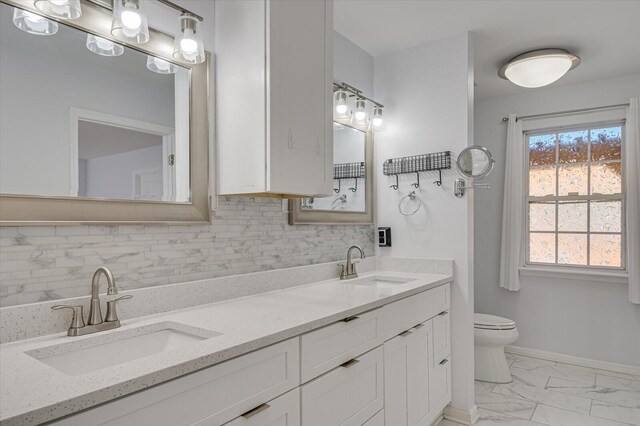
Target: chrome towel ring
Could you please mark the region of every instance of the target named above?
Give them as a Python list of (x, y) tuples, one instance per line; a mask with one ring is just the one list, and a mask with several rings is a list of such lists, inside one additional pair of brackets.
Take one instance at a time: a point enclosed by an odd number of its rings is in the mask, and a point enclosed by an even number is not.
[[(403, 197), (400, 201), (398, 205), (398, 209), (401, 214), (405, 216), (409, 216), (414, 214), (421, 208), (422, 202), (420, 198), (415, 191), (411, 191), (410, 193)], [(403, 201), (404, 203), (404, 207), (407, 207), (408, 204), (416, 202), (417, 199), (417, 205), (414, 210), (405, 211), (403, 208)]]

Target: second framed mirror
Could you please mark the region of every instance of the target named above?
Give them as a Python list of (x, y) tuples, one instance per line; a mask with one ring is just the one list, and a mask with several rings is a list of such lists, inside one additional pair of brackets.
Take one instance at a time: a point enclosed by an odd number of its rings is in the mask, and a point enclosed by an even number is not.
[(289, 200), (290, 217), (289, 221), (291, 225), (308, 224), (373, 224), (373, 201), (372, 197), (373, 177), (373, 134), (369, 131), (363, 131), (334, 121), (333, 130), (334, 145), (333, 150), (333, 193), (326, 197), (319, 197)]

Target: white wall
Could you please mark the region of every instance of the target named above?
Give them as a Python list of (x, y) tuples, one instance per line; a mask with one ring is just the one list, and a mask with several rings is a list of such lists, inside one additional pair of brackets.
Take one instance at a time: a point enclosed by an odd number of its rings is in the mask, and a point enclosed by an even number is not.
[(443, 185), (439, 187), (433, 184), (438, 174), (422, 174), (420, 188), (416, 190), (423, 202), (422, 208), (413, 216), (405, 217), (398, 212), (398, 201), (411, 190), (416, 175), (401, 176), (399, 190), (395, 191), (389, 187), (396, 179), (382, 175), (381, 163), (387, 158), (451, 150), (454, 156), (473, 141), (473, 101), (473, 56), (471, 35), (464, 34), (374, 58), (374, 97), (385, 105), (386, 129), (375, 135), (377, 226), (391, 226), (393, 247), (377, 249), (381, 256), (455, 260), (455, 282), (452, 288), (452, 406), (467, 411), (474, 407), (473, 380), (473, 309), (472, 242), (472, 204), (470, 196), (460, 199), (453, 196), (453, 180), (457, 175), (453, 170), (443, 173)]
[(120, 199), (133, 199), (133, 172), (139, 170), (156, 168), (162, 170), (163, 163), (162, 158), (162, 144), (145, 148), (112, 155), (98, 157), (86, 160), (85, 173), (86, 183), (84, 196)]
[(496, 167), (488, 180), (493, 186), (492, 191), (477, 191), (475, 199), (475, 242), (476, 248), (475, 277), (476, 288), (475, 295), (476, 311), (508, 317), (516, 321), (521, 336), (516, 345), (601, 360), (636, 365), (640, 365), (640, 306), (627, 302), (627, 287), (623, 284), (562, 279), (523, 277), (521, 292), (511, 292), (498, 288), (501, 228), (506, 130), (501, 118), (511, 113), (524, 115), (602, 106), (627, 102), (630, 97), (640, 95), (640, 75), (635, 75), (591, 82), (577, 85), (542, 88), (515, 96), (482, 100), (475, 105), (475, 142), (490, 149), (496, 160)]

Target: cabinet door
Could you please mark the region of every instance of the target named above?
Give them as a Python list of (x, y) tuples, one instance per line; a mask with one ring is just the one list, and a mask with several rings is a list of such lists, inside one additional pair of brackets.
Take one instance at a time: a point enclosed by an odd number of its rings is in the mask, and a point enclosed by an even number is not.
[(433, 358), (434, 365), (449, 357), (450, 353), (450, 316), (448, 311), (444, 311), (433, 318), (433, 340), (434, 360)]
[(267, 128), (268, 139), (267, 160), (267, 188), (269, 192), (293, 194), (331, 194), (332, 182), (333, 145), (331, 97), (332, 93), (332, 0), (301, 1), (297, 0), (272, 0), (267, 2), (268, 7), (267, 34), (267, 82), (268, 113)]
[(391, 425), (405, 425), (409, 426), (420, 425), (429, 425), (431, 421), (430, 398), (430, 382), (432, 327), (430, 320), (398, 335), (398, 336), (384, 343), (385, 355), (385, 423)]
[(265, 404), (261, 405), (225, 425), (227, 426), (300, 426), (300, 390), (297, 388)]
[(436, 363), (434, 367), (432, 367), (430, 385), (430, 399), (432, 410), (432, 412), (437, 414), (444, 409), (451, 399), (451, 368), (450, 357), (449, 357)]

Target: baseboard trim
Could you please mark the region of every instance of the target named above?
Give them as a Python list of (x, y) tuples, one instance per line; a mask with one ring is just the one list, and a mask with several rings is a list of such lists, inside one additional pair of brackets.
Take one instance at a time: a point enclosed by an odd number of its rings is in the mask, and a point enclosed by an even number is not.
[(640, 367), (586, 358), (570, 355), (522, 347), (516, 346), (505, 346), (505, 352), (517, 355), (527, 356), (542, 359), (570, 364), (580, 366), (628, 374), (640, 375)]
[(444, 419), (464, 425), (471, 426), (476, 423), (479, 417), (477, 406), (474, 404), (470, 410), (465, 410), (454, 407), (450, 405), (447, 405), (444, 410), (443, 415)]

